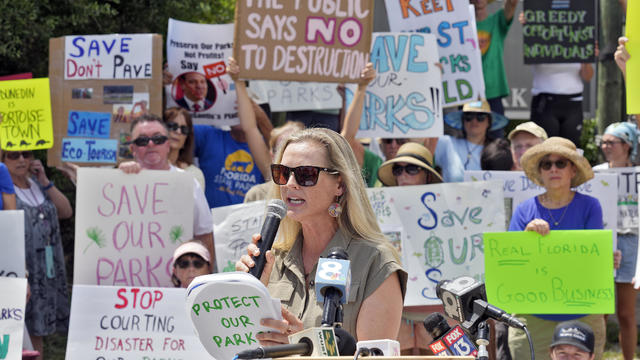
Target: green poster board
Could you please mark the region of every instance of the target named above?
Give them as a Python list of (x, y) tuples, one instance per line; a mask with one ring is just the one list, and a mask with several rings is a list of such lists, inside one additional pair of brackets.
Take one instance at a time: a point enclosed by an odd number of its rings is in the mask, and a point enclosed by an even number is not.
[(597, 314), (614, 313), (615, 300), (613, 266), (612, 230), (572, 230), (570, 231), (551, 231), (546, 237), (530, 231), (520, 232), (484, 233), (485, 271), (487, 298), (490, 303), (511, 313), (528, 314)]

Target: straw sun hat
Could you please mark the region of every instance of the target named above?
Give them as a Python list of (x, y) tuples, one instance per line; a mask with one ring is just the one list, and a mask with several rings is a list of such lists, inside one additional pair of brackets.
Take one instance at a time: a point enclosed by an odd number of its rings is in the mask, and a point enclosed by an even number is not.
[(431, 153), (427, 148), (420, 144), (412, 142), (409, 142), (402, 145), (398, 150), (396, 157), (383, 163), (378, 170), (378, 179), (386, 186), (395, 186), (397, 185), (395, 177), (392, 173), (392, 168), (395, 163), (403, 162), (416, 165), (432, 173), (442, 182), (442, 178), (433, 167), (433, 157)]
[(576, 174), (571, 181), (571, 187), (576, 187), (593, 178), (594, 174), (589, 163), (586, 158), (579, 154), (574, 143), (567, 139), (559, 137), (551, 137), (543, 142), (532, 147), (525, 152), (521, 159), (521, 164), (526, 176), (539, 186), (544, 186), (541, 179), (539, 164), (542, 158), (550, 154), (555, 154), (564, 157), (572, 162), (575, 166), (576, 170)]

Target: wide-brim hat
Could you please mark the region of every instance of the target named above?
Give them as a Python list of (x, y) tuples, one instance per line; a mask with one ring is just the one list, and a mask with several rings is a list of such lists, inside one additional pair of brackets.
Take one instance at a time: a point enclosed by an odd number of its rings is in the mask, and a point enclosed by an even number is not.
[(576, 174), (571, 181), (571, 187), (576, 187), (593, 178), (594, 174), (588, 160), (578, 153), (575, 144), (570, 140), (560, 137), (550, 137), (545, 141), (530, 148), (524, 153), (521, 159), (521, 165), (527, 177), (539, 186), (544, 186), (541, 179), (539, 164), (542, 158), (550, 154), (554, 154), (565, 157), (575, 165), (576, 169)]
[(530, 134), (543, 140), (547, 140), (548, 136), (545, 130), (534, 122), (532, 121), (528, 121), (518, 125), (508, 134), (507, 138), (511, 141), (516, 134), (520, 132), (525, 132)]
[(196, 240), (192, 241), (189, 241), (182, 244), (174, 251), (172, 263), (173, 265), (182, 256), (186, 254), (190, 254), (190, 253), (198, 255), (202, 258), (209, 263), (211, 263), (210, 254), (207, 248), (203, 244)]
[(489, 130), (492, 131), (500, 129), (506, 126), (509, 120), (503, 115), (491, 111), (489, 103), (485, 100), (477, 100), (464, 104), (462, 111), (459, 111), (446, 114), (444, 119), (447, 125), (459, 130), (463, 130), (462, 117), (463, 113), (467, 112), (484, 113), (491, 115), (491, 126)]
[(427, 148), (420, 144), (412, 142), (409, 142), (402, 145), (398, 150), (396, 157), (381, 164), (378, 170), (378, 179), (386, 186), (396, 186), (397, 184), (395, 177), (392, 172), (393, 164), (403, 162), (418, 166), (432, 173), (442, 182), (442, 178), (440, 175), (433, 167), (433, 157), (431, 153)]

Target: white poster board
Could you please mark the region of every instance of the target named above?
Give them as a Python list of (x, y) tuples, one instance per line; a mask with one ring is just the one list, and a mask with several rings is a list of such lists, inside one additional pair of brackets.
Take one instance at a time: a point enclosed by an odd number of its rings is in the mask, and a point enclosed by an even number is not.
[(449, 107), (466, 103), (475, 99), (485, 97), (485, 88), (482, 68), (480, 48), (472, 5), (466, 0), (454, 0), (427, 2), (412, 2), (401, 0), (385, 0), (389, 24), (391, 31), (414, 31), (435, 34), (437, 38), (439, 55), (444, 71), (442, 82), (444, 107)]
[[(442, 107), (443, 95), (441, 83), (441, 70), (435, 65), (438, 61), (436, 39), (435, 35), (412, 33), (374, 33), (370, 58), (377, 72), (377, 77), (368, 87), (362, 116), (357, 137), (407, 138), (412, 137), (437, 137), (443, 135)], [(355, 84), (349, 84), (346, 90), (347, 102), (350, 102), (356, 88)]]
[(250, 89), (262, 100), (269, 103), (271, 111), (276, 112), (290, 111), (323, 110), (340, 109), (342, 106), (342, 99), (337, 90), (338, 83), (301, 82), (285, 81), (252, 80), (249, 84)]
[(166, 107), (180, 106), (190, 111), (194, 124), (208, 124), (218, 126), (239, 124), (236, 105), (236, 93), (234, 83), (226, 72), (226, 63), (228, 58), (232, 56), (234, 24), (215, 25), (193, 23), (169, 19), (166, 48), (167, 52), (168, 71), (173, 75), (172, 84), (166, 87)]
[(0, 296), (0, 307), (1, 311), (0, 322), (0, 359), (13, 360), (21, 360), (22, 356), (23, 336), (27, 289), (27, 280), (23, 278), (14, 278), (0, 277), (0, 288), (2, 292)]
[(171, 263), (173, 252), (181, 243), (193, 239), (193, 177), (186, 172), (144, 170), (137, 174), (127, 174), (117, 169), (80, 168), (78, 172), (75, 237), (74, 284), (94, 285), (147, 286), (171, 286)]
[(380, 189), (368, 189), (369, 198), (375, 208), (382, 209), (376, 212), (379, 223), (389, 226), (398, 219), (403, 230), (401, 245), (402, 263), (409, 276), (404, 306), (432, 305), (442, 305), (434, 290), (440, 280), (453, 278), (463, 275), (469, 275), (480, 281), (484, 281), (484, 251), (482, 237), (484, 231), (500, 232), (505, 230), (502, 184), (497, 181), (457, 183), (396, 187), (387, 187)]
[(116, 359), (120, 360), (139, 359), (145, 360), (158, 359), (214, 359), (208, 355), (198, 339), (184, 309), (186, 289), (178, 288), (142, 288), (86, 285), (74, 285), (73, 290), (68, 339), (65, 360), (86, 359)]
[(638, 234), (638, 228), (639, 224), (638, 217), (638, 195), (637, 188), (640, 183), (640, 167), (628, 167), (624, 168), (614, 168), (603, 170), (596, 170), (596, 175), (604, 173), (612, 173), (617, 175), (618, 179), (617, 214), (617, 226), (618, 232), (625, 233), (631, 233)]
[(109, 34), (107, 35), (77, 35), (65, 37), (64, 62), (64, 80), (111, 79), (152, 79), (152, 34)]
[(214, 226), (214, 230), (216, 261), (220, 272), (231, 272), (235, 271), (235, 263), (243, 255), (247, 253), (247, 246), (250, 242), (253, 234), (260, 233), (263, 224), (266, 207), (265, 201), (257, 201), (246, 203), (213, 208), (212, 211)]
[(6, 210), (0, 212), (0, 229), (2, 229), (2, 236), (0, 236), (0, 246), (3, 250), (0, 254), (0, 277), (13, 277), (24, 278), (26, 269), (25, 248), (24, 217), (24, 210)]

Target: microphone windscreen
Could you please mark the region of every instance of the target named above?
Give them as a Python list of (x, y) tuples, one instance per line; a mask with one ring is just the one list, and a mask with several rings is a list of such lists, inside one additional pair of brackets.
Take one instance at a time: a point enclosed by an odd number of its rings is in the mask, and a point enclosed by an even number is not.
[(340, 356), (347, 356), (354, 355), (356, 351), (356, 343), (355, 338), (344, 329), (337, 326), (334, 330), (337, 339), (338, 349)]
[(272, 199), (267, 206), (267, 213), (271, 213), (275, 215), (281, 219), (286, 215), (287, 208), (286, 205), (283, 200), (279, 199)]
[(433, 339), (438, 339), (450, 329), (450, 327), (443, 315), (439, 313), (431, 313), (424, 320), (423, 324), (427, 332), (431, 335)]

